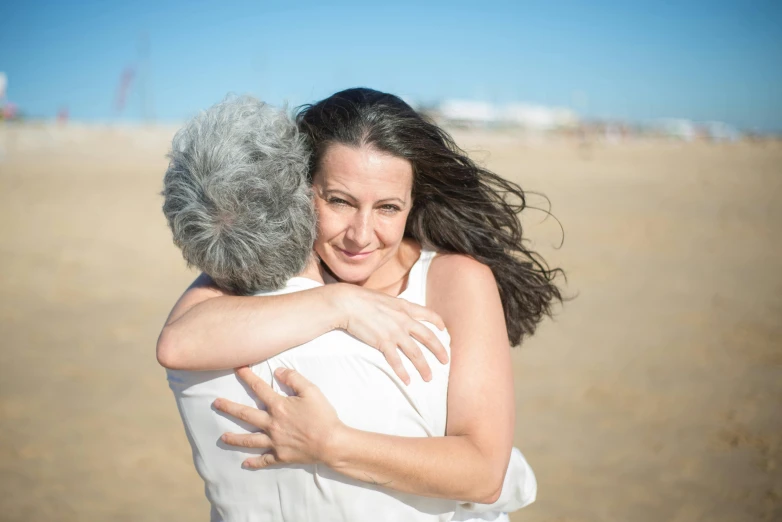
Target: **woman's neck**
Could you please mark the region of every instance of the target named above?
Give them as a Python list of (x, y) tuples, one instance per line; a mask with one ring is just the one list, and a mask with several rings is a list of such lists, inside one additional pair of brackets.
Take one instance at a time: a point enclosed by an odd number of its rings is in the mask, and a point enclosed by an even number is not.
[(406, 287), (409, 273), (413, 266), (420, 257), (422, 248), (419, 243), (413, 239), (406, 238), (401, 242), (396, 254), (387, 262), (377, 270), (364, 282), (360, 286), (395, 296), (399, 295)]

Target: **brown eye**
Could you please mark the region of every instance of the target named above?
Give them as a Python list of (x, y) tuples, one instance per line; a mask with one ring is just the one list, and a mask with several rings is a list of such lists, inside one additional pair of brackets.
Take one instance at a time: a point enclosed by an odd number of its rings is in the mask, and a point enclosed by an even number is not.
[(329, 204), (331, 204), (339, 206), (343, 206), (348, 205), (348, 202), (340, 198), (332, 197), (327, 200)]

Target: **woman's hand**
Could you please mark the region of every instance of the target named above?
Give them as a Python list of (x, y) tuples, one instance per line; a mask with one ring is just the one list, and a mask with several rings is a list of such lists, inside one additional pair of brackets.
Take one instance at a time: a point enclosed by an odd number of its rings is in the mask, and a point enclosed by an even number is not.
[(342, 328), (358, 339), (382, 352), (388, 362), (394, 371), (406, 384), (410, 384), (410, 378), (402, 363), (398, 351), (402, 352), (409, 359), (425, 381), (431, 380), (431, 370), (419, 347), (413, 340), (416, 339), (433, 353), (442, 364), (449, 362), (447, 352), (435, 334), (419, 321), (427, 321), (443, 331), (446, 327), (441, 317), (432, 310), (399, 298), (393, 297), (383, 293), (347, 284), (336, 284), (327, 286), (333, 288), (334, 293), (333, 305), (340, 309), (344, 318)]
[(296, 395), (288, 397), (279, 394), (247, 367), (236, 369), (237, 375), (248, 384), (266, 406), (266, 411), (238, 404), (225, 399), (216, 399), (213, 404), (216, 409), (242, 420), (263, 430), (257, 433), (243, 434), (226, 433), (221, 438), (226, 444), (250, 448), (269, 448), (271, 452), (244, 460), (243, 467), (250, 469), (258, 469), (271, 465), (285, 463), (312, 463), (323, 462), (329, 450), (329, 444), (343, 426), (335, 410), (318, 388), (293, 369), (278, 368), (274, 373), (278, 380), (292, 389)]

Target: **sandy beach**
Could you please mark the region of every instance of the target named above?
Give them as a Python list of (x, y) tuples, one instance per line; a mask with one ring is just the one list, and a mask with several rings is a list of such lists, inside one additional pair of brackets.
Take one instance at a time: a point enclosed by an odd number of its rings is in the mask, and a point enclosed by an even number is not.
[[(538, 474), (539, 494), (536, 504), (511, 516), (512, 521), (551, 522), (773, 521), (782, 519), (782, 193), (782, 146), (781, 142), (712, 144), (657, 141), (582, 144), (569, 140), (546, 141), (508, 132), (458, 131), (455, 139), (489, 168), (550, 199), (558, 222), (533, 209), (522, 218), (530, 239), (551, 264), (567, 270), (569, 301), (514, 353), (517, 418), (516, 441)], [(0, 331), (0, 519), (7, 521), (149, 521), (208, 520), (209, 510), (164, 372), (154, 358), (155, 341), (168, 310), (193, 278), (171, 241), (161, 210), (160, 189), (173, 127), (0, 125)], [(531, 194), (530, 205), (545, 208), (546, 200)]]

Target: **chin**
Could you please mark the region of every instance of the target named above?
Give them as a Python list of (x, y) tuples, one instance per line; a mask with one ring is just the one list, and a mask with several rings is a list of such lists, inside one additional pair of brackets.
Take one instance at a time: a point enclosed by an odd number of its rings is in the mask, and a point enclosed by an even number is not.
[(371, 255), (367, 258), (362, 260), (347, 260), (342, 257), (339, 252), (333, 249), (324, 249), (326, 252), (319, 252), (320, 258), (335, 278), (342, 282), (360, 285), (368, 279), (379, 267), (377, 253)]
[(326, 263), (328, 267), (337, 279), (342, 282), (354, 284), (359, 284), (367, 280), (374, 271), (369, 267), (358, 266), (337, 262), (334, 263)]

